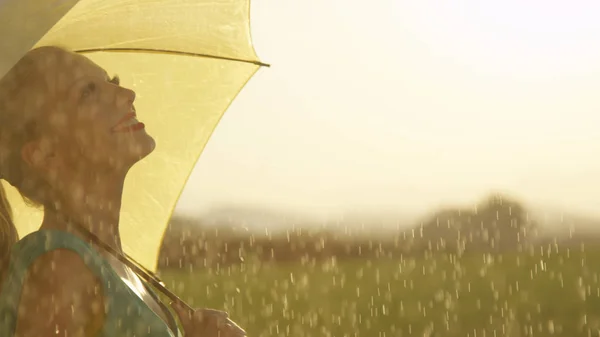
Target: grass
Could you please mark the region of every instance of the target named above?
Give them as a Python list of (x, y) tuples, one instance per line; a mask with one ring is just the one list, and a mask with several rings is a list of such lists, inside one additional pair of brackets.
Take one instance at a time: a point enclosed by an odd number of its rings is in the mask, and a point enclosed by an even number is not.
[(372, 336), (376, 337), (407, 336), (569, 336), (600, 336), (600, 250), (546, 248), (534, 249), (526, 253), (497, 255), (473, 254), (460, 257), (447, 254), (427, 254), (423, 258), (335, 261), (305, 263), (275, 264), (252, 262), (221, 269), (162, 271), (163, 280), (178, 294), (196, 306), (226, 309), (232, 318), (246, 329), (251, 337), (281, 336)]

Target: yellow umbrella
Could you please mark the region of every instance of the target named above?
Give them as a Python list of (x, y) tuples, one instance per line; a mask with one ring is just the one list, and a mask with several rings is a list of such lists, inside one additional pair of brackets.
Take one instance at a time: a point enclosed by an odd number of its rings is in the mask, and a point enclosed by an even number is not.
[[(120, 226), (123, 239), (124, 250), (148, 269), (155, 270), (159, 248), (166, 225), (189, 174), (225, 110), (244, 85), (263, 64), (258, 60), (250, 39), (249, 0), (48, 0), (0, 0), (0, 34), (11, 36), (0, 40), (0, 49), (4, 54), (0, 59), (0, 77), (24, 54), (33, 47), (52, 45), (64, 47), (84, 54), (109, 72), (119, 74), (123, 85), (137, 91), (136, 108), (148, 131), (156, 139), (156, 150), (131, 170), (125, 185)], [(14, 210), (15, 222), (21, 237), (37, 229), (41, 222), (42, 213), (25, 205), (12, 187), (5, 183)]]

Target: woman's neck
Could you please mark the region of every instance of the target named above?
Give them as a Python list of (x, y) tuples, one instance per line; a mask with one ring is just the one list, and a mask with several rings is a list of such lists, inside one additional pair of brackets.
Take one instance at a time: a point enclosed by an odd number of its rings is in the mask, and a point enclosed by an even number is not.
[[(53, 204), (44, 206), (44, 218), (40, 229), (54, 229), (66, 231), (75, 235), (79, 236), (88, 241), (85, 231), (89, 232), (118, 252), (122, 252), (121, 240), (119, 230), (119, 223), (123, 183), (119, 180), (108, 183), (87, 184), (88, 188), (68, 189), (72, 192)], [(78, 184), (74, 186), (87, 186)]]
[(59, 211), (46, 207), (44, 211), (44, 217), (40, 229), (52, 229), (65, 231), (75, 235), (87, 241), (90, 241), (88, 237), (90, 233), (107, 245), (119, 252), (122, 251), (121, 241), (117, 222), (106, 221), (97, 216), (92, 215), (83, 217), (65, 215)]

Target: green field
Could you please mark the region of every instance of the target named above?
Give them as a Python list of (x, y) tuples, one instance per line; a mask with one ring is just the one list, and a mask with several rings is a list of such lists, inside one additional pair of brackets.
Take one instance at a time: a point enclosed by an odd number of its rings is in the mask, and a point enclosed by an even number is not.
[(162, 276), (169, 287), (196, 306), (204, 306), (228, 310), (235, 321), (246, 328), (250, 337), (283, 336), (372, 336), (376, 337), (405, 336), (600, 336), (600, 250), (544, 248), (518, 254), (493, 255), (475, 254), (459, 257), (446, 254), (432, 255), (416, 258), (315, 262), (317, 263), (273, 264), (252, 262), (220, 269), (162, 272)]

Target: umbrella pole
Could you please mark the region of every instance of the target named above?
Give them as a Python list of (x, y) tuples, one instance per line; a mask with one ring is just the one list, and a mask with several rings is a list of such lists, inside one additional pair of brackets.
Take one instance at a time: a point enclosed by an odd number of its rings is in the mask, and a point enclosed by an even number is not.
[[(183, 307), (192, 313), (196, 310), (168, 289), (160, 279), (152, 272), (143, 267), (127, 254), (124, 255), (105, 243), (83, 226), (75, 222), (76, 227), (90, 240), (104, 249), (134, 271), (139, 276), (149, 283), (175, 303), (176, 303)], [(240, 326), (228, 317), (226, 319), (226, 323), (231, 328), (237, 329), (239, 331), (244, 331)]]
[(82, 234), (86, 236), (91, 241), (101, 247), (127, 266), (133, 270), (136, 274), (155, 287), (159, 290), (171, 300), (190, 310), (194, 310), (193, 308), (168, 289), (160, 279), (153, 273), (138, 263), (127, 254), (124, 255), (105, 243), (83, 226), (79, 224), (75, 224)]

